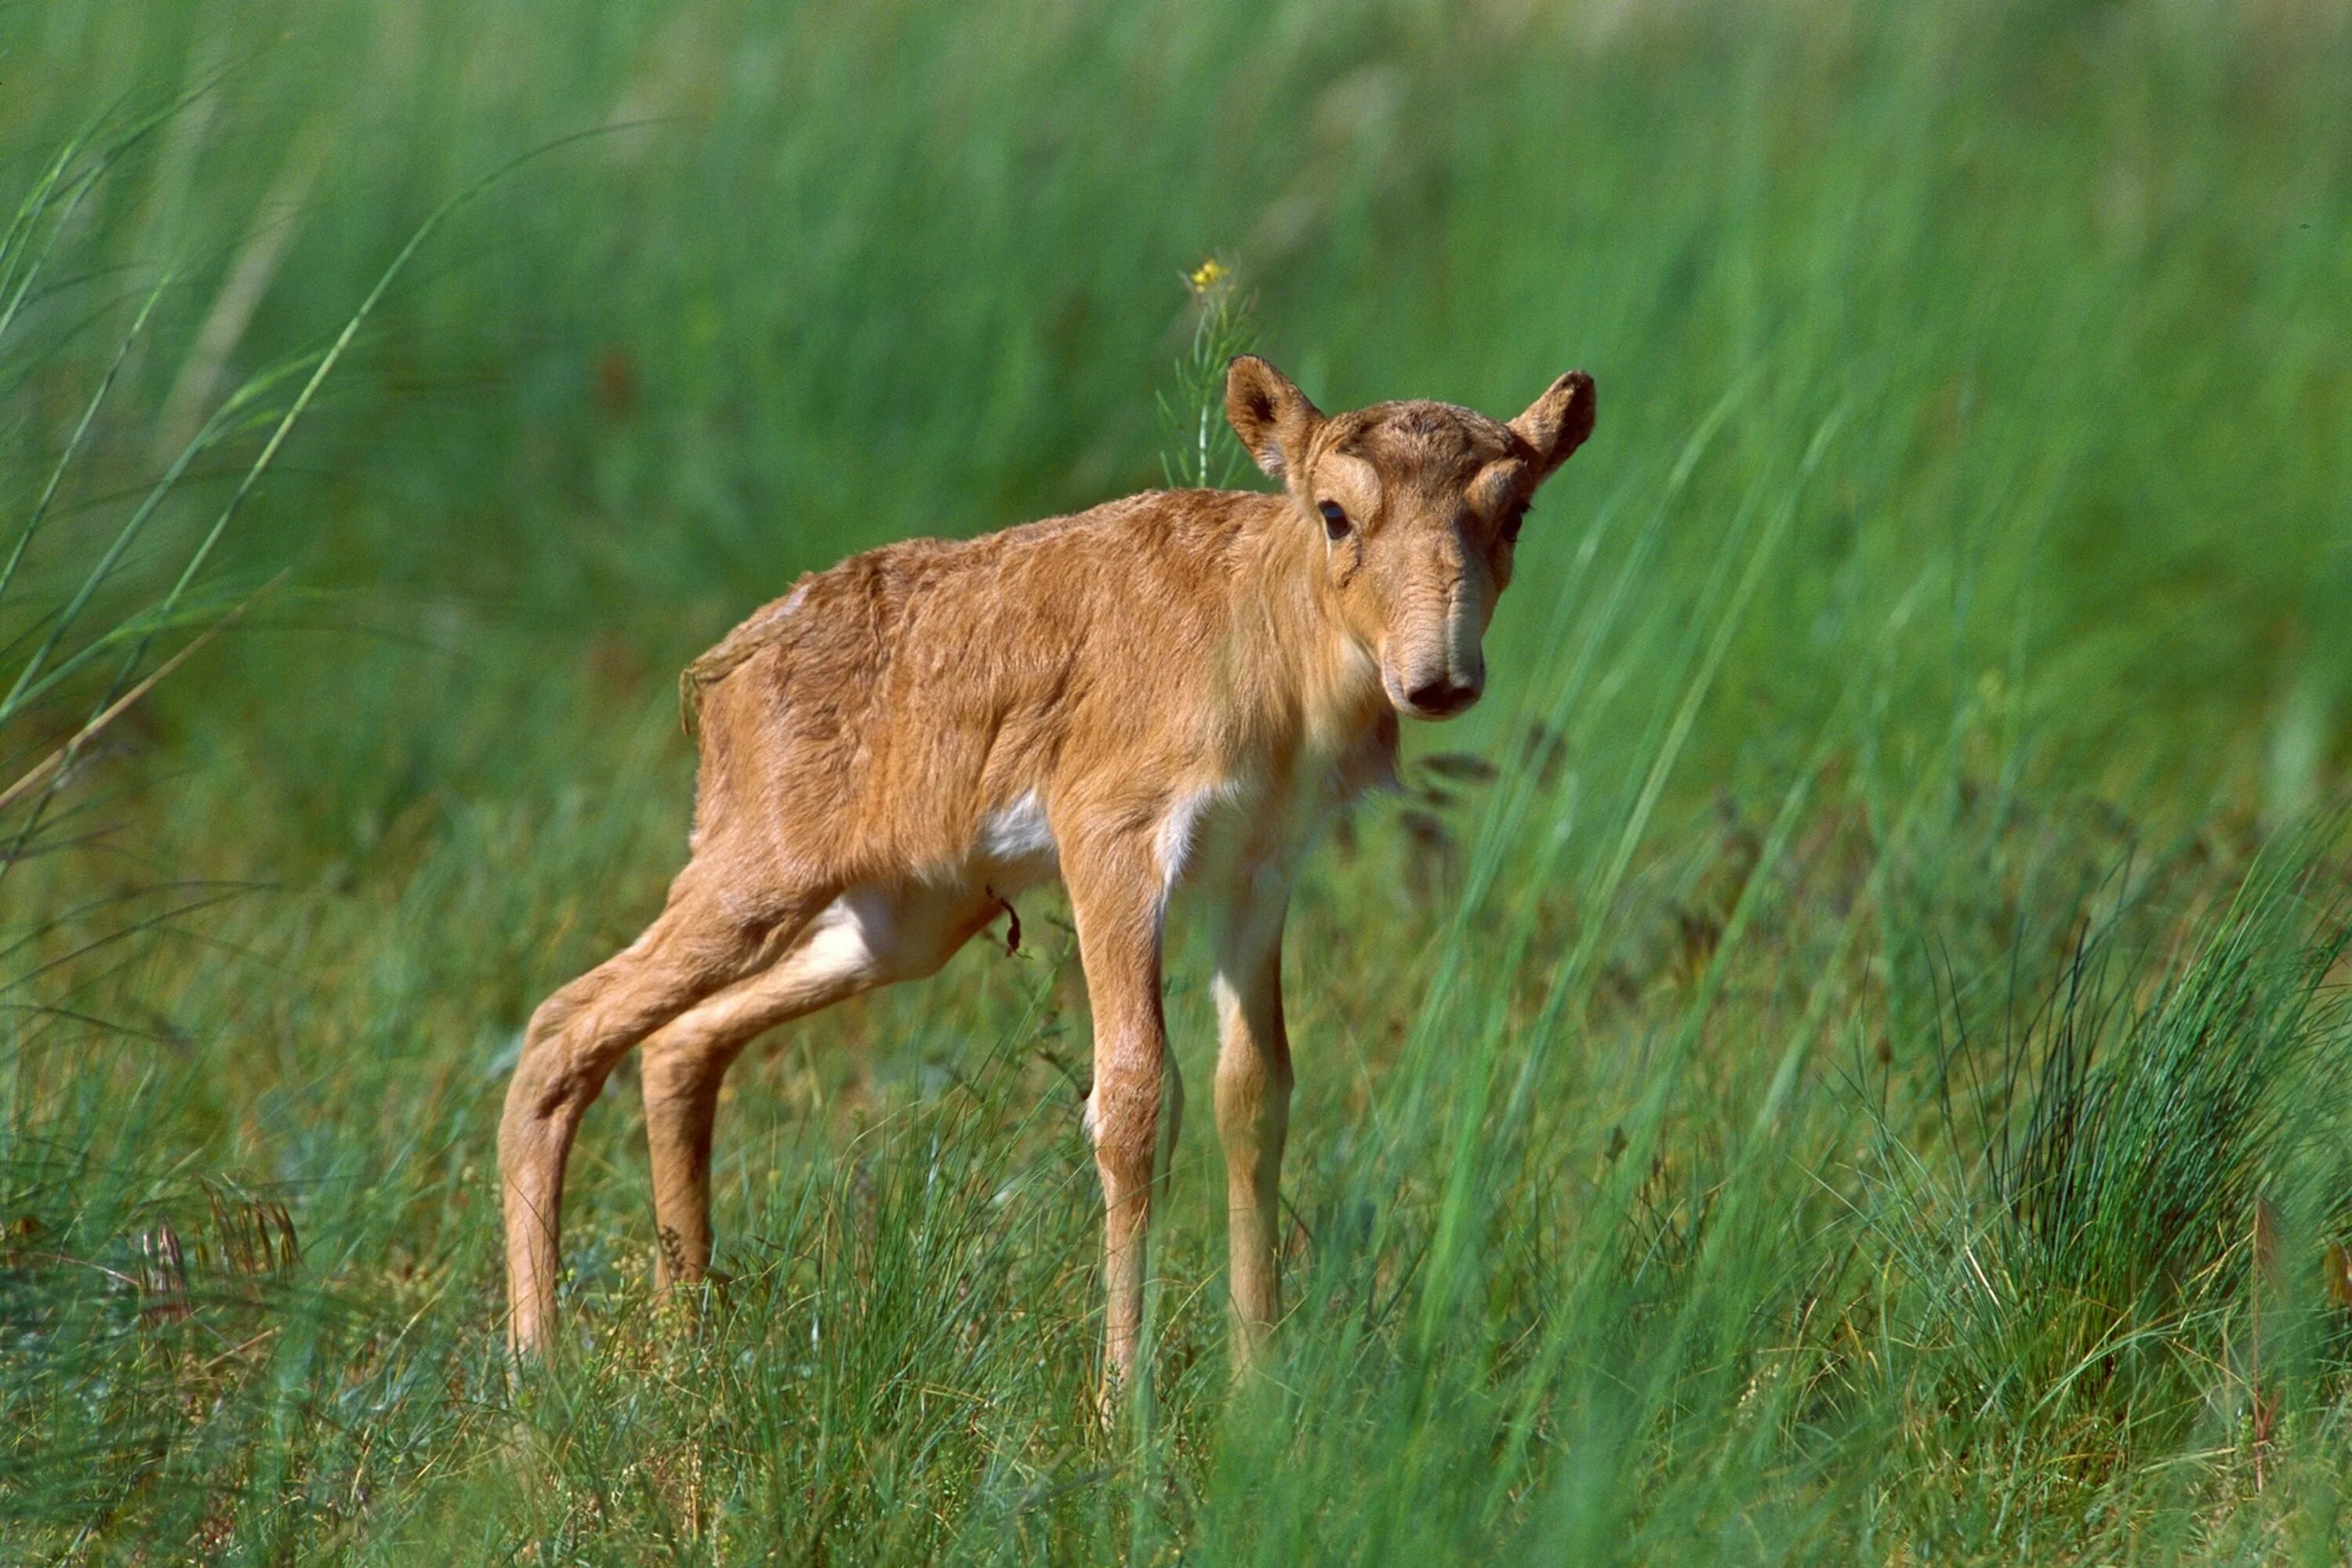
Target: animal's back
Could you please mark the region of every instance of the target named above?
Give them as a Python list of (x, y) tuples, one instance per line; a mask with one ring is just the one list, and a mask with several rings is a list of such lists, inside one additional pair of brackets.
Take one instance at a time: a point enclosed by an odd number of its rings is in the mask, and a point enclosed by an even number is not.
[(1097, 746), (1145, 731), (1155, 718), (1141, 693), (1199, 661), (1216, 634), (1225, 554), (1255, 495), (1154, 492), (966, 541), (913, 540), (878, 547), (801, 579), (789, 594), (759, 610), (689, 668), (682, 685), (702, 732), (697, 836), (739, 819), (797, 859), (818, 858), (843, 879), (951, 861), (970, 847), (982, 820), (1052, 774), (1076, 726)]

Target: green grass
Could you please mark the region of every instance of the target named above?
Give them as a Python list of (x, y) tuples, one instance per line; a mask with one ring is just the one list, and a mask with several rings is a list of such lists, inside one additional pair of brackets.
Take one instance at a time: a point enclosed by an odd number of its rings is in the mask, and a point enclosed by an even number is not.
[[(26, 202), (0, 260), (0, 791), (54, 754), (66, 763), (0, 816), (0, 1558), (65, 1562), (2332, 1562), (2344, 1556), (2352, 1363), (2337, 1241), (2352, 1230), (2341, 784), (2352, 710), (2352, 27), (2326, 5), (664, 5), (56, 3), (0, 9), (0, 196)], [(1111, 1434), (1093, 1421), (1097, 1202), (1076, 1114), (1087, 1027), (1065, 908), (1029, 900), (1018, 957), (978, 942), (940, 976), (789, 1029), (731, 1076), (717, 1173), (723, 1285), (698, 1320), (652, 1296), (650, 1197), (632, 1070), (592, 1110), (573, 1166), (565, 1353), (518, 1382), (501, 1356), (492, 1128), (518, 1029), (545, 992), (635, 935), (680, 857), (692, 778), (674, 672), (793, 575), (887, 538), (982, 530), (1208, 470), (1192, 408), (1238, 321), (1202, 322), (1185, 276), (1212, 254), (1237, 267), (1260, 347), (1327, 406), (1433, 395), (1509, 414), (1572, 365), (1599, 378), (1600, 432), (1542, 497), (1473, 716), (1412, 737), (1411, 794), (1360, 808), (1315, 858), (1291, 921), (1286, 979), (1302, 1079), (1286, 1176), (1292, 1311), (1263, 1384), (1229, 1384), (1203, 962), (1179, 918), (1170, 1016), (1193, 1100), (1155, 1255), (1153, 1402)], [(83, 726), (241, 605), (236, 619), (99, 731)]]

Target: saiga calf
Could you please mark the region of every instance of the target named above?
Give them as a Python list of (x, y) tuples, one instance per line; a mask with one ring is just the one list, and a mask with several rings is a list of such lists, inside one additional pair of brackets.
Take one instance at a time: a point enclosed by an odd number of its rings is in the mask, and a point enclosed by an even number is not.
[(1366, 787), (1393, 779), (1400, 715), (1444, 720), (1475, 703), (1487, 679), (1482, 645), (1533, 491), (1591, 433), (1595, 386), (1582, 372), (1563, 375), (1509, 424), (1434, 401), (1393, 402), (1328, 417), (1265, 361), (1244, 355), (1229, 367), (1227, 417), (1280, 492), (1156, 491), (963, 542), (914, 540), (855, 556), (758, 612), (688, 669), (683, 689), (700, 723), (700, 769), (690, 857), (657, 920), (626, 950), (555, 993), (531, 1016), (499, 1130), (513, 1344), (541, 1343), (555, 1310), (564, 1163), (580, 1118), (621, 1055), (640, 1043), (663, 1282), (699, 1279), (709, 1261), (709, 1171), (714, 1106), (727, 1067), (762, 1031), (875, 986), (932, 973), (1020, 889), (1058, 876), (1068, 887), (1094, 1021), (1093, 1085), (1085, 1107), (1106, 1203), (1106, 1385), (1134, 1373), (1155, 1164), (1164, 1116), (1172, 1142), (1181, 1092), (1167, 1058), (1161, 997), (1162, 916), (1179, 885), (1197, 885), (1214, 904), (1215, 1115), (1227, 1165), (1236, 1353), (1245, 1361), (1279, 1318), (1276, 1201), (1293, 1079), (1280, 994), (1280, 938), (1294, 868), (1318, 822)]

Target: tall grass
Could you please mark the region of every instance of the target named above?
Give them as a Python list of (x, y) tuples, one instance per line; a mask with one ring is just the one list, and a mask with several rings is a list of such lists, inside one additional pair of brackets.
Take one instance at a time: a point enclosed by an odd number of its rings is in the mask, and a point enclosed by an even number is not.
[[(0, 21), (0, 155), (28, 203), (0, 264), (57, 246), (0, 339), (0, 519), (38, 519), (0, 580), (1, 785), (60, 759), (6, 809), (0, 969), (0, 1556), (72, 1561), (2133, 1561), (2342, 1555), (2342, 843), (2326, 805), (2343, 763), (2342, 558), (2352, 506), (2352, 180), (2346, 21), (2326, 7), (1775, 5), (1755, 7), (859, 7), (196, 5), (21, 7)], [(1601, 427), (1531, 519), (1480, 710), (1412, 742), (1407, 793), (1339, 823), (1297, 900), (1286, 981), (1302, 1079), (1285, 1186), (1290, 1314), (1263, 1380), (1227, 1377), (1220, 1178), (1205, 1116), (1184, 1129), (1154, 1268), (1154, 1420), (1107, 1433), (1092, 1415), (1097, 1205), (1076, 1113), (1088, 1032), (1065, 910), (1024, 907), (1025, 942), (793, 1028), (732, 1075), (718, 1151), (722, 1284), (698, 1317), (655, 1299), (641, 1121), (626, 1069), (586, 1126), (571, 1192), (566, 1355), (519, 1379), (501, 1356), (492, 1125), (518, 1028), (543, 993), (635, 934), (676, 863), (691, 784), (669, 673), (793, 574), (887, 537), (982, 529), (1153, 484), (1243, 472), (1213, 417), (1217, 362), (1248, 333), (1326, 406), (1431, 394), (1507, 413), (1575, 363), (1601, 383)], [(1213, 1025), (1181, 914), (1169, 1005), (1181, 1067), (1202, 1082)], [(479, 172), (585, 130), (459, 211), (379, 294), (387, 262)], [(98, 731), (88, 725), (281, 573), (280, 585)]]

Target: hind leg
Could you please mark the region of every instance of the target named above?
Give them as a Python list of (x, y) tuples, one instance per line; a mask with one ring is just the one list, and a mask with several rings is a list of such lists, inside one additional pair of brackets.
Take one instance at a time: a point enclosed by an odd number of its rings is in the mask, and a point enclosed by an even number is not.
[(827, 899), (823, 891), (751, 903), (723, 898), (691, 864), (675, 881), (665, 911), (630, 948), (555, 993), (533, 1013), (506, 1100), (499, 1132), (499, 1161), (505, 1208), (510, 1342), (520, 1351), (540, 1344), (553, 1316), (560, 1259), (560, 1216), (566, 1160), (581, 1118), (621, 1055), (689, 1007), (758, 968), (779, 940), (789, 941)]
[(967, 890), (866, 885), (848, 889), (820, 912), (774, 966), (703, 1001), (646, 1042), (643, 1079), (657, 1225), (656, 1283), (662, 1285), (701, 1279), (710, 1258), (709, 1176), (712, 1131), (719, 1086), (728, 1068), (751, 1040), (769, 1029), (877, 986), (931, 974), (997, 912), (993, 900)]

